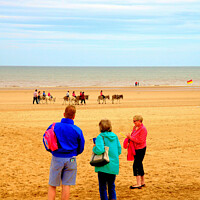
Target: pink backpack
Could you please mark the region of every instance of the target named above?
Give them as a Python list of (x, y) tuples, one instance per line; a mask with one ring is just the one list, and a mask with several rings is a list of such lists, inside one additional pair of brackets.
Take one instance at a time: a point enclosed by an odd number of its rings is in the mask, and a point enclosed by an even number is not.
[(58, 149), (58, 147), (56, 135), (54, 131), (54, 129), (55, 123), (53, 123), (51, 128), (46, 131), (43, 136), (43, 142), (46, 149), (46, 150), (52, 152), (50, 151), (54, 151)]

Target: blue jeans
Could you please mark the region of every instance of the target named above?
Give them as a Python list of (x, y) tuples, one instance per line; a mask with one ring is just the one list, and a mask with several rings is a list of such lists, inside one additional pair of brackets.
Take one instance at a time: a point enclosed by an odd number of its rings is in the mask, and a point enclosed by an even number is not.
[(105, 173), (101, 172), (98, 172), (99, 188), (99, 189), (101, 200), (108, 200), (107, 191), (107, 185), (108, 187), (109, 200), (114, 200), (116, 199), (115, 182), (116, 175), (112, 174)]

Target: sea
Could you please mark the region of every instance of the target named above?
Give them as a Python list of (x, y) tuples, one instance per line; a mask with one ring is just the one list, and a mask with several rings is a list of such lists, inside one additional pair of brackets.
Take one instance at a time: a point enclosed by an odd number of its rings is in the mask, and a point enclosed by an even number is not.
[(139, 86), (188, 86), (187, 81), (192, 80), (191, 86), (200, 86), (200, 67), (45, 67), (31, 66), (33, 67), (25, 66), (0, 66), (0, 88), (33, 87), (33, 88), (44, 87), (88, 87), (92, 86), (97, 87), (125, 87), (134, 86), (135, 82), (139, 82)]

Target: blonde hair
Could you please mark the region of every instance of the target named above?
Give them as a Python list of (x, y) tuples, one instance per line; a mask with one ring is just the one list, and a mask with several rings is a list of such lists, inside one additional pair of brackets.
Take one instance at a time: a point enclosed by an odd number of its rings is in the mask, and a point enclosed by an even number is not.
[(112, 131), (111, 121), (107, 119), (103, 119), (99, 122), (99, 126), (100, 132), (107, 132), (105, 131), (110, 132)]
[(143, 117), (140, 115), (136, 115), (132, 118), (137, 121), (143, 122)]
[(73, 119), (75, 115), (76, 111), (76, 107), (72, 105), (70, 105), (66, 107), (65, 110), (65, 118)]

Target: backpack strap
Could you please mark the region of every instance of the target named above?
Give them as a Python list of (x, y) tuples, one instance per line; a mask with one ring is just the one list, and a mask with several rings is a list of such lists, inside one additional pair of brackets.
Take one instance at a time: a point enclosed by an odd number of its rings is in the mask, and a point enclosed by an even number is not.
[[(53, 130), (56, 137), (57, 138), (56, 132), (55, 134), (54, 128), (56, 124), (55, 121), (52, 125), (51, 129)], [(58, 138), (57, 141), (58, 148), (61, 148), (60, 141), (59, 143)]]
[(55, 124), (57, 123), (53, 123), (51, 129), (54, 130)]

